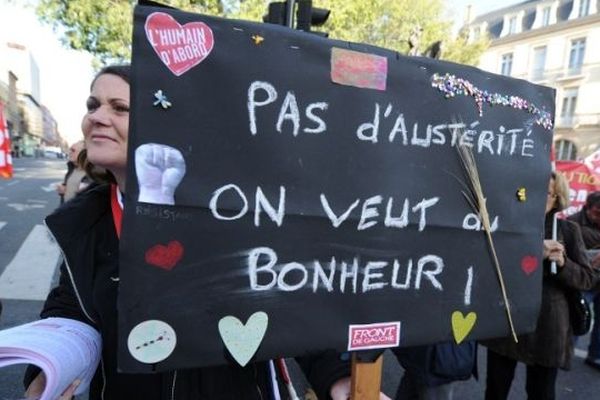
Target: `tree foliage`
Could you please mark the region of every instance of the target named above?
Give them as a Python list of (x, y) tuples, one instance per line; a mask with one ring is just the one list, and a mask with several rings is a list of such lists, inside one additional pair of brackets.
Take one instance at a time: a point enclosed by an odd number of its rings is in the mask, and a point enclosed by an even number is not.
[(468, 44), (465, 39), (460, 37), (452, 40), (452, 22), (447, 19), (444, 0), (376, 0), (364, 1), (356, 0), (352, 1), (344, 0), (320, 0), (319, 6), (333, 10), (330, 17), (331, 22), (327, 27), (331, 37), (357, 42), (371, 44), (390, 49), (407, 55), (409, 48), (408, 40), (412, 30), (422, 28), (418, 49), (421, 54), (435, 42), (442, 41), (443, 47), (442, 58), (462, 63), (473, 64), (477, 63), (480, 55), (487, 46), (487, 40), (482, 40), (474, 44)]
[(117, 59), (125, 59), (129, 57), (131, 32), (130, 12), (133, 1), (121, 1), (41, 0), (36, 9), (38, 16), (45, 22), (52, 24), (53, 28), (62, 34), (64, 44), (76, 50), (87, 50), (100, 60), (104, 62)]
[[(116, 61), (129, 60), (131, 51), (132, 21), (133, 6), (138, 2), (134, 0), (40, 0), (37, 7), (36, 12), (41, 20), (52, 25), (54, 29), (61, 33), (65, 45), (74, 49), (87, 51), (94, 55), (101, 64), (105, 64)], [(200, 13), (218, 15), (223, 13), (223, 8), (219, 0), (162, 0), (163, 4)]]
[[(332, 10), (328, 23), (323, 28), (333, 38), (375, 45), (405, 53), (409, 51), (408, 39), (411, 31), (418, 27), (423, 28), (419, 43), (419, 49), (422, 54), (433, 42), (443, 40), (442, 58), (465, 64), (476, 64), (480, 55), (487, 48), (488, 42), (485, 38), (469, 44), (463, 34), (451, 39), (451, 22), (445, 18), (444, 0), (314, 0), (315, 6)], [(129, 58), (131, 49), (131, 16), (135, 0), (40, 0), (36, 10), (42, 20), (53, 25), (62, 34), (64, 43), (71, 48), (90, 51), (101, 64)], [(220, 0), (162, 0), (162, 3), (189, 11), (257, 21), (261, 21), (267, 9), (265, 0), (240, 0), (236, 7), (224, 7)], [(232, 0), (225, 2), (232, 5)]]

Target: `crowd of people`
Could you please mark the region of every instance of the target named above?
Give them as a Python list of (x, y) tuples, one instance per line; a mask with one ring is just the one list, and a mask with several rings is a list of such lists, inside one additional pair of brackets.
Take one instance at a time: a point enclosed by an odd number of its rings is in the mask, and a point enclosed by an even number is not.
[[(89, 400), (134, 398), (153, 399), (285, 399), (289, 396), (268, 362), (255, 362), (245, 367), (229, 366), (184, 370), (155, 374), (123, 374), (117, 369), (117, 297), (118, 287), (119, 265), (118, 255), (120, 222), (113, 206), (122, 207), (122, 194), (125, 190), (130, 96), (130, 66), (115, 65), (103, 68), (93, 80), (82, 125), (84, 140), (72, 145), (69, 156), (69, 171), (57, 191), (64, 203), (46, 219), (46, 224), (62, 249), (64, 257), (59, 283), (48, 296), (41, 313), (41, 318), (56, 317), (71, 318), (90, 324), (102, 334), (102, 362), (90, 386)], [(487, 349), (486, 399), (507, 399), (518, 362), (527, 365), (526, 391), (530, 399), (554, 399), (558, 369), (570, 369), (574, 340), (569, 320), (568, 291), (586, 291), (597, 312), (600, 307), (597, 291), (600, 256), (590, 257), (595, 249), (600, 249), (600, 192), (592, 193), (582, 211), (567, 219), (555, 219), (554, 215), (568, 206), (567, 183), (561, 173), (553, 173), (549, 181), (546, 206), (545, 237), (542, 243), (544, 260), (541, 307), (535, 331), (519, 337), (518, 343), (511, 338), (496, 338), (482, 343)], [(393, 351), (406, 372), (394, 399), (453, 399), (453, 382), (477, 376), (477, 342), (468, 341), (462, 344), (444, 343)], [(329, 351), (297, 359), (319, 399), (345, 400), (350, 398), (350, 363), (347, 356)], [(39, 397), (45, 385), (45, 377), (39, 368), (30, 366), (25, 377), (26, 397)], [(595, 319), (586, 363), (600, 370), (600, 325)], [(73, 382), (60, 399), (70, 399), (79, 382)], [(553, 223), (557, 223), (557, 237), (553, 236)], [(390, 399), (384, 393), (380, 399)]]

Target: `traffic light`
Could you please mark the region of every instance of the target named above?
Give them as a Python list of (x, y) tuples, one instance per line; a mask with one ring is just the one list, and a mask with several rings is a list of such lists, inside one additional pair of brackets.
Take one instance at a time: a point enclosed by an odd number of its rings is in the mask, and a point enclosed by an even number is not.
[[(311, 32), (311, 26), (322, 26), (327, 20), (330, 14), (330, 10), (326, 9), (318, 8), (312, 6), (312, 0), (297, 0), (298, 4), (296, 13), (297, 21), (296, 29)], [(312, 32), (326, 37), (329, 35), (323, 32)]]
[(330, 10), (326, 9), (318, 8), (312, 6), (312, 0), (288, 0), (281, 2), (270, 2), (268, 8), (268, 14), (263, 16), (263, 22), (293, 27), (293, 21), (288, 21), (288, 10), (292, 11), (296, 6), (296, 29), (327, 37), (328, 33), (311, 31), (311, 27), (316, 26), (322, 26), (327, 20), (330, 14)]
[(287, 14), (286, 10), (287, 6), (286, 2), (270, 2), (268, 8), (268, 14), (263, 17), (263, 22), (268, 23), (280, 25), (286, 25), (286, 18)]

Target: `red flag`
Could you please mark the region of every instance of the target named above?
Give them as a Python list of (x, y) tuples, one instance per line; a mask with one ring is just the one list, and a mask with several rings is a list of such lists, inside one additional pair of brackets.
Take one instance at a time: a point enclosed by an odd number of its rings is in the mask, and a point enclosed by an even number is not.
[(0, 103), (0, 178), (8, 179), (12, 178), (12, 157), (10, 151), (10, 136), (8, 136), (8, 128), (6, 125), (6, 120), (4, 117), (4, 104)]
[(0, 177), (6, 179), (12, 178), (13, 172), (10, 139), (5, 118), (4, 117), (4, 105), (0, 101)]

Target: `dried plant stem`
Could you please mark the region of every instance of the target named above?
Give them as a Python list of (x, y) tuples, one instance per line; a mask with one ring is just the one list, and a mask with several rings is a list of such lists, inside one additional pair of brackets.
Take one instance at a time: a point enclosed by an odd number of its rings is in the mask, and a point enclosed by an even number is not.
[(515, 331), (507, 293), (502, 273), (492, 237), (489, 214), (486, 205), (486, 200), (484, 196), (475, 160), (472, 152), (470, 148), (466, 146), (457, 146), (462, 165), (468, 178), (470, 184), (469, 189), (471, 193), (463, 193), (471, 207), (478, 213), (484, 228), (486, 234), (487, 242), (491, 250), (505, 305), (509, 324), (514, 341), (519, 342)]

